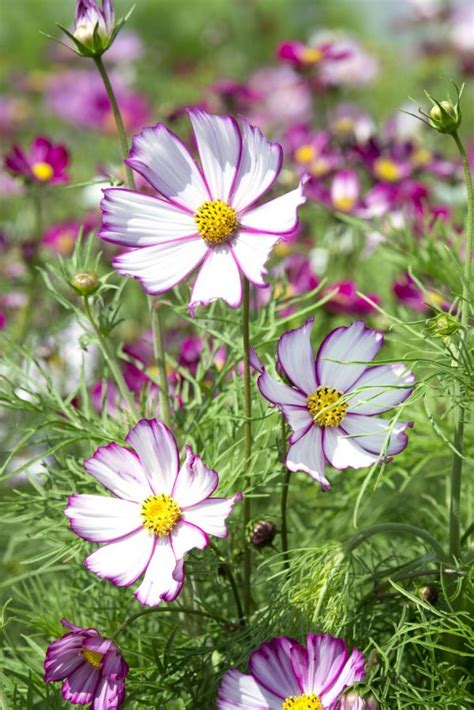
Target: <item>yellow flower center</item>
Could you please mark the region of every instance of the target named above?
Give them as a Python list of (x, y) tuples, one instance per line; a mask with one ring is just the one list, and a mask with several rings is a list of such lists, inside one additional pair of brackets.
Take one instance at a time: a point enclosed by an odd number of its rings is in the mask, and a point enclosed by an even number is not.
[(322, 51), (317, 48), (308, 47), (304, 49), (301, 53), (300, 58), (303, 63), (308, 64), (314, 64), (319, 62), (323, 57)]
[(376, 176), (382, 180), (390, 182), (394, 182), (400, 179), (401, 173), (399, 168), (395, 162), (389, 159), (383, 158), (378, 158), (374, 164), (374, 172)]
[(346, 416), (348, 407), (346, 403), (342, 400), (343, 392), (330, 387), (320, 386), (315, 391), (307, 397), (307, 405), (315, 423), (321, 427), (334, 427), (339, 426)]
[(81, 654), (89, 664), (95, 668), (100, 668), (101, 664), (104, 654), (99, 653), (88, 649), (82, 649)]
[(322, 176), (326, 174), (329, 170), (329, 164), (326, 159), (321, 157), (322, 158), (318, 158), (311, 162), (310, 169), (311, 173), (316, 176)]
[(209, 245), (216, 245), (226, 241), (233, 235), (238, 226), (238, 219), (236, 211), (226, 203), (220, 200), (215, 200), (203, 202), (194, 215), (194, 220), (196, 224), (200, 235)]
[(141, 514), (145, 529), (154, 534), (161, 537), (169, 534), (181, 518), (181, 509), (171, 496), (163, 494), (150, 496), (142, 503)]
[(341, 211), (347, 211), (351, 210), (355, 203), (355, 198), (348, 196), (333, 197), (333, 203), (336, 208)]
[(432, 156), (431, 152), (424, 148), (420, 148), (413, 152), (410, 158), (412, 164), (417, 167), (421, 167), (425, 166), (431, 162)]
[(304, 144), (297, 148), (295, 152), (295, 159), (297, 162), (306, 163), (311, 161), (315, 158), (316, 152), (314, 147), (310, 144)]
[(352, 132), (354, 127), (354, 123), (352, 119), (348, 117), (341, 117), (335, 121), (333, 128), (336, 133), (340, 135), (346, 135)]
[(43, 182), (47, 182), (54, 176), (54, 171), (52, 167), (49, 163), (43, 162), (38, 162), (33, 164), (31, 169), (33, 174), (39, 181)]
[(323, 710), (322, 704), (319, 698), (316, 694), (304, 694), (299, 696), (290, 696), (285, 699), (282, 706), (282, 710)]

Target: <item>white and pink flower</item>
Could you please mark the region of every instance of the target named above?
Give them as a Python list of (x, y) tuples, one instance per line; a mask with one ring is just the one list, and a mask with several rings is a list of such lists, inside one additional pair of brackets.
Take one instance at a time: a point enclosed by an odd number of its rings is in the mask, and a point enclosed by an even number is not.
[(192, 548), (203, 549), (209, 544), (209, 536), (224, 537), (228, 534), (225, 522), (234, 504), (243, 497), (238, 493), (231, 498), (211, 497), (219, 482), (218, 473), (207, 468), (198, 456), (186, 445), (186, 459), (180, 467), (178, 450), (175, 438), (166, 426), (157, 420), (141, 420), (127, 435), (126, 442), (133, 450), (114, 443), (98, 449), (92, 457), (85, 462), (85, 470), (117, 497), (76, 494), (70, 497), (65, 513), (69, 517), (72, 530), (81, 537), (92, 542), (105, 544), (87, 557), (84, 564), (90, 571), (120, 587), (132, 585), (144, 574), (141, 584), (134, 594), (144, 605), (155, 606), (163, 600), (171, 602), (180, 594), (185, 579), (184, 558)]
[(100, 234), (102, 239), (133, 249), (115, 258), (113, 263), (118, 272), (138, 279), (147, 293), (160, 294), (171, 289), (200, 267), (191, 295), (190, 310), (217, 299), (224, 299), (232, 308), (240, 305), (242, 296), (241, 273), (258, 287), (265, 287), (265, 264), (273, 247), (282, 237), (295, 231), (298, 225), (297, 207), (305, 202), (302, 183), (294, 190), (257, 207), (255, 203), (273, 185), (282, 168), (282, 147), (266, 140), (259, 129), (242, 120), (241, 125), (232, 117), (211, 115), (201, 110), (189, 110), (201, 164), (199, 168), (186, 147), (177, 136), (161, 124), (145, 129), (134, 139), (128, 165), (146, 179), (158, 193), (156, 197), (118, 188), (107, 189), (102, 204), (103, 219)]
[(375, 416), (388, 411), (408, 398), (413, 390), (414, 376), (402, 363), (369, 366), (383, 344), (383, 334), (369, 328), (361, 321), (334, 330), (326, 337), (314, 359), (310, 338), (313, 319), (309, 319), (304, 326), (286, 333), (279, 340), (277, 355), (279, 366), (290, 382), (290, 386), (279, 382), (269, 375), (254, 354), (253, 364), (260, 372), (258, 386), (263, 396), (279, 408), (289, 423), (292, 430), (286, 463), (289, 470), (306, 472), (324, 488), (331, 487), (325, 476), (326, 462), (337, 469), (363, 468), (398, 454), (406, 447), (408, 440), (406, 432), (409, 422), (392, 421)]
[(289, 637), (276, 638), (264, 644), (252, 654), (249, 661), (249, 676), (233, 669), (225, 673), (220, 687), (217, 706), (218, 710), (334, 710), (344, 690), (365, 677), (365, 662), (362, 653), (356, 649), (349, 653), (345, 641), (326, 634), (308, 634), (305, 647)]

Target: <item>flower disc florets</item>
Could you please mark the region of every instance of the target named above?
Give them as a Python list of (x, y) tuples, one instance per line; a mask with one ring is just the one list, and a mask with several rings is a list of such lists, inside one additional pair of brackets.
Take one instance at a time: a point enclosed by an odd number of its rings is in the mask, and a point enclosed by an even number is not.
[(220, 200), (214, 200), (203, 202), (194, 215), (194, 220), (198, 228), (199, 233), (204, 240), (210, 245), (214, 245), (222, 243), (228, 240), (233, 234), (237, 228), (238, 224), (238, 219), (236, 211), (226, 203)]
[(100, 668), (104, 654), (90, 650), (86, 648), (81, 651), (81, 654), (90, 665), (95, 668)]
[(317, 695), (315, 694), (303, 694), (305, 695), (287, 697), (284, 701), (282, 706), (282, 710), (323, 710), (323, 707)]
[(321, 427), (335, 427), (340, 425), (347, 413), (348, 405), (342, 399), (344, 393), (331, 387), (319, 386), (315, 391), (307, 397), (307, 405), (315, 423)]
[(148, 497), (143, 503), (141, 510), (141, 514), (144, 528), (160, 537), (170, 533), (181, 518), (181, 509), (171, 496), (163, 494)]

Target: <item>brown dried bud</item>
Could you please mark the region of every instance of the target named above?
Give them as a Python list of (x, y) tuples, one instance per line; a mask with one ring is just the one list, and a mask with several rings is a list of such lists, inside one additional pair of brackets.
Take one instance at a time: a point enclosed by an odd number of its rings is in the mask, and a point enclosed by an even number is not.
[(424, 585), (418, 589), (418, 595), (420, 599), (433, 605), (435, 604), (438, 598), (438, 592), (436, 587), (432, 585)]
[(250, 533), (250, 541), (258, 550), (272, 544), (276, 534), (275, 526), (269, 521), (262, 520), (254, 523)]
[(98, 287), (99, 283), (98, 278), (96, 274), (91, 272), (82, 272), (84, 273), (79, 273), (74, 276), (71, 281), (70, 284), (74, 290), (82, 296), (86, 296), (90, 295), (96, 291)]

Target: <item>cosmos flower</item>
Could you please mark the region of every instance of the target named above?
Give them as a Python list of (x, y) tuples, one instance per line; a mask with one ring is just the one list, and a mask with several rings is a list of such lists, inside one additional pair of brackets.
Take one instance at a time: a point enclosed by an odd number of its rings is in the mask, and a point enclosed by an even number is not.
[(393, 207), (397, 192), (392, 186), (384, 183), (377, 183), (363, 195), (361, 195), (361, 183), (358, 174), (352, 170), (345, 169), (335, 173), (332, 177), (328, 188), (318, 178), (312, 177), (308, 183), (306, 192), (309, 197), (327, 206), (340, 212), (352, 214), (364, 219), (369, 219), (382, 216)]
[(100, 8), (96, 0), (77, 0), (75, 16), (75, 21), (72, 35), (68, 33), (73, 40), (78, 51), (81, 55), (94, 57), (101, 56), (110, 46), (114, 40), (120, 26), (116, 26), (115, 15), (112, 0), (102, 0), (102, 8)]
[(42, 184), (55, 184), (68, 182), (69, 178), (66, 171), (69, 161), (68, 153), (64, 145), (55, 145), (42, 135), (34, 139), (29, 154), (14, 144), (11, 151), (4, 159), (5, 166), (14, 175), (23, 177), (27, 182)]
[(43, 233), (41, 241), (42, 245), (48, 250), (68, 257), (72, 252), (82, 228), (85, 234), (94, 228), (95, 222), (95, 216), (87, 216), (83, 222), (79, 222), (71, 220), (55, 224), (50, 227)]
[(277, 57), (282, 60), (290, 63), (300, 69), (306, 69), (315, 67), (329, 58), (335, 60), (342, 59), (345, 55), (335, 50), (331, 42), (321, 41), (323, 42), (306, 44), (298, 41), (286, 41), (281, 43), (277, 49)]
[(232, 117), (211, 115), (199, 110), (189, 112), (201, 161), (202, 172), (178, 137), (161, 124), (145, 129), (134, 139), (128, 165), (147, 179), (158, 192), (158, 196), (149, 196), (118, 188), (107, 189), (101, 206), (103, 218), (100, 234), (101, 238), (133, 249), (115, 258), (113, 264), (119, 273), (137, 278), (149, 294), (160, 294), (174, 287), (200, 266), (190, 299), (191, 313), (199, 305), (223, 298), (231, 307), (239, 307), (242, 297), (241, 273), (258, 287), (265, 287), (265, 264), (273, 247), (284, 235), (292, 233), (298, 225), (297, 209), (305, 200), (302, 183), (294, 190), (257, 207), (255, 203), (273, 185), (281, 169), (282, 150), (279, 145), (266, 140), (260, 131), (243, 120), (241, 127)]
[(342, 697), (336, 710), (378, 710), (379, 706), (376, 700), (372, 697), (363, 698), (356, 692), (350, 692)]
[(63, 681), (61, 690), (64, 700), (75, 705), (90, 705), (91, 710), (114, 710), (120, 706), (125, 697), (125, 680), (129, 669), (119, 650), (112, 641), (103, 638), (96, 629), (75, 626), (65, 619), (60, 622), (69, 632), (48, 646), (44, 663), (44, 682)]
[(259, 95), (259, 100), (254, 102), (245, 114), (252, 124), (259, 126), (261, 130), (270, 131), (279, 134), (293, 124), (310, 122), (313, 114), (313, 97), (310, 88), (305, 80), (290, 66), (266, 66), (258, 68), (250, 77), (248, 81), (249, 89)]
[(224, 675), (219, 691), (217, 706), (218, 710), (308, 710), (335, 710), (339, 699), (344, 690), (365, 677), (365, 662), (362, 653), (355, 648), (350, 654), (344, 641), (326, 634), (307, 634), (306, 647), (287, 637), (276, 638), (264, 644), (250, 655), (249, 666), (250, 675), (246, 675), (233, 668)]
[[(374, 306), (357, 294), (358, 288), (354, 281), (340, 281), (331, 284), (324, 289), (324, 294), (332, 294), (330, 299), (324, 305), (325, 309), (330, 312), (339, 314), (341, 313), (354, 316), (365, 316), (376, 311)], [(376, 294), (366, 294), (374, 304), (380, 305), (380, 297)]]
[(292, 386), (276, 381), (254, 357), (253, 364), (260, 372), (258, 386), (263, 396), (278, 407), (288, 421), (292, 430), (286, 464), (290, 471), (305, 471), (324, 488), (331, 487), (325, 476), (326, 461), (337, 469), (368, 467), (382, 459), (399, 453), (406, 447), (408, 439), (405, 430), (412, 424), (405, 422), (394, 422), (375, 416), (391, 409), (405, 400), (411, 394), (415, 377), (401, 364), (368, 366), (383, 345), (383, 335), (366, 327), (362, 321), (334, 329), (325, 339), (320, 347), (315, 362), (311, 346), (310, 336), (313, 319), (309, 319), (304, 326), (286, 333), (279, 340), (277, 355), (279, 365)]
[(204, 549), (209, 543), (209, 535), (225, 537), (227, 533), (225, 522), (235, 502), (241, 499), (240, 493), (230, 498), (210, 498), (218, 483), (218, 473), (207, 468), (190, 447), (186, 446), (186, 458), (180, 468), (176, 441), (166, 426), (156, 420), (142, 420), (127, 434), (126, 441), (132, 450), (113, 443), (98, 449), (92, 457), (85, 462), (85, 470), (114, 494), (116, 498), (94, 495), (74, 495), (70, 497), (65, 513), (69, 517), (72, 530), (78, 535), (92, 542), (105, 544), (86, 558), (84, 565), (99, 577), (108, 579), (117, 586), (131, 586), (144, 572), (144, 577), (134, 596), (143, 604), (153, 606), (163, 601), (173, 601), (180, 593), (185, 580), (184, 558), (192, 548)]

